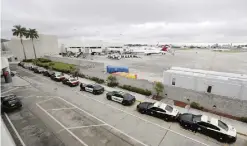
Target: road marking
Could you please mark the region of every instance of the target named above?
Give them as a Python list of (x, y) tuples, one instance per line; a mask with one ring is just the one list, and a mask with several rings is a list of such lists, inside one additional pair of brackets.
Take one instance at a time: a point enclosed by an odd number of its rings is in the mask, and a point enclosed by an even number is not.
[[(137, 118), (149, 123), (150, 123), (161, 128), (169, 131), (181, 136), (196, 142), (206, 146), (210, 146), (209, 145), (199, 141), (190, 137), (186, 136), (182, 134), (172, 130), (159, 125), (160, 124), (155, 123), (140, 117), (126, 111), (118, 108), (107, 103), (105, 103), (101, 101), (96, 99), (89, 96), (88, 97), (81, 93), (77, 91), (78, 94), (80, 94), (85, 97), (92, 100), (96, 101), (112, 108), (123, 112)], [(60, 96), (59, 98), (61, 98)]]
[[(147, 120), (135, 115), (120, 109), (108, 104), (96, 99), (89, 96), (88, 97), (83, 94), (80, 92), (76, 91), (76, 93), (80, 94), (85, 97), (89, 99), (93, 100), (108, 106), (115, 109), (123, 112), (130, 115), (140, 119), (144, 121), (159, 127), (163, 129), (167, 130), (181, 136), (196, 142), (203, 145), (208, 146), (209, 146), (209, 145), (192, 138), (184, 135), (175, 131), (172, 130), (159, 125), (158, 124)], [(121, 133), (122, 133), (127, 136), (129, 137), (129, 136), (121, 131), (110, 125), (109, 126), (115, 129)], [(20, 69), (26, 72), (30, 73), (38, 77), (40, 77), (42, 76), (39, 76), (29, 71), (25, 71), (24, 69)], [(59, 98), (72, 105), (74, 104), (72, 104), (60, 97), (57, 98)], [(89, 114), (90, 115), (89, 113), (81, 109), (76, 106), (74, 106), (80, 110), (84, 111), (84, 112)], [(92, 116), (96, 119), (100, 121), (103, 121), (99, 119), (98, 118), (94, 116)], [(138, 140), (137, 140), (133, 138), (133, 139), (142, 144), (143, 143)], [(42, 77), (44, 79), (50, 82), (52, 81)], [(104, 120), (103, 123), (105, 123)], [(143, 144), (143, 145), (147, 145), (145, 144)]]
[(36, 103), (39, 104), (40, 104), (48, 101), (56, 98), (57, 97), (52, 97), (54, 98), (49, 98), (49, 99), (38, 102)]
[(88, 128), (94, 127), (105, 126), (109, 126), (106, 124), (97, 124), (99, 125), (94, 125), (82, 126), (70, 127), (66, 129), (75, 129)]
[(13, 88), (7, 91), (2, 92), (1, 94), (4, 94), (16, 89), (20, 87), (16, 87), (14, 88)]
[(71, 107), (67, 108), (63, 108), (51, 109), (46, 110), (48, 111), (52, 110), (53, 111), (64, 110), (71, 109), (75, 109), (75, 107)]
[(20, 141), (21, 142), (22, 146), (26, 146), (24, 142), (19, 134), (11, 121), (6, 113), (4, 113), (4, 114), (11, 126), (17, 136)]
[(68, 129), (60, 122), (49, 113), (44, 109), (37, 103), (35, 104), (43, 111), (51, 118), (56, 122), (65, 130), (70, 133), (70, 134), (82, 144), (85, 146), (89, 146), (79, 138), (73, 133)]
[(84, 110), (80, 108), (66, 100), (60, 97), (56, 97), (58, 98), (69, 104), (73, 106), (79, 110), (80, 110), (85, 113), (103, 123), (105, 123), (105, 124), (119, 132), (128, 137), (145, 146), (149, 146), (140, 141), (127, 134), (116, 128), (108, 124), (104, 121), (98, 118)]

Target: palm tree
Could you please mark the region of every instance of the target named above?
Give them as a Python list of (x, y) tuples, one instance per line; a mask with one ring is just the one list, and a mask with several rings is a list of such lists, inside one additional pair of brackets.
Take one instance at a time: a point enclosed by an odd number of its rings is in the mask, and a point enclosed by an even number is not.
[(13, 26), (14, 28), (13, 30), (12, 28), (13, 36), (21, 37), (20, 38), (20, 40), (23, 47), (24, 58), (27, 59), (26, 56), (25, 48), (24, 47), (22, 37), (25, 36), (26, 32), (26, 28), (21, 26), (22, 25), (17, 25)]
[(33, 47), (35, 58), (36, 59), (37, 58), (36, 53), (35, 46), (33, 42), (33, 38), (34, 39), (40, 38), (39, 37), (38, 33), (36, 29), (32, 29), (30, 27), (28, 31), (27, 29), (26, 36), (25, 34), (26, 38), (30, 38), (32, 41)]

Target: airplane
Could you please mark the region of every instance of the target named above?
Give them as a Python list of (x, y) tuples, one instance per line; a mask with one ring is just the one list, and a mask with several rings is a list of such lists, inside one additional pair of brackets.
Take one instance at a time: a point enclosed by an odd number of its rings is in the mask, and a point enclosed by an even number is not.
[(161, 47), (157, 46), (153, 47), (144, 46), (144, 47), (132, 49), (131, 52), (136, 53), (143, 53), (145, 55), (160, 54), (164, 55), (165, 54), (167, 53), (165, 52), (170, 52), (171, 48), (169, 45), (162, 45)]

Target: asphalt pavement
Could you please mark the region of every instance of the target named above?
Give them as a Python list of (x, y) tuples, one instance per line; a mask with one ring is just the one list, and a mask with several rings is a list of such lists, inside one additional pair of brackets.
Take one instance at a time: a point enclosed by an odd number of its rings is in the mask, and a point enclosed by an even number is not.
[[(27, 145), (74, 145), (95, 145), (101, 146), (106, 145), (110, 146), (119, 145), (130, 145), (175, 146), (201, 146), (229, 145), (217, 141), (203, 135), (182, 129), (177, 123), (167, 122), (156, 118), (141, 114), (136, 111), (136, 107), (137, 103), (129, 107), (117, 103), (106, 99), (105, 94), (95, 96), (89, 93), (79, 91), (79, 87), (72, 88), (57, 82), (52, 81), (48, 78), (38, 74), (34, 74), (27, 70), (20, 68), (15, 68), (22, 79), (28, 82), (30, 86), (18, 88), (10, 92), (17, 94), (22, 100), (24, 106), (21, 110), (8, 114), (9, 119), (13, 124), (23, 141)], [(243, 146), (247, 146), (247, 138), (239, 135), (237, 141), (230, 145)]]

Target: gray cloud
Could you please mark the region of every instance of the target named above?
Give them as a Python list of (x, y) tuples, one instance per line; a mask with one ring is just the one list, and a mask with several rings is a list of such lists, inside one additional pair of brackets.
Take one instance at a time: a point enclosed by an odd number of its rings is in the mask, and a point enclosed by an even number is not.
[(157, 41), (174, 43), (179, 42), (191, 43), (196, 42), (247, 42), (247, 8), (246, 10), (247, 0), (188, 0), (184, 1), (180, 0), (118, 0), (68, 0), (70, 1), (62, 0), (2, 0), (2, 37), (11, 37), (11, 29), (13, 25), (18, 24), (28, 27), (36, 28), (40, 33), (55, 34), (61, 39), (70, 38), (84, 38), (108, 40), (115, 40), (127, 42), (155, 42)]

